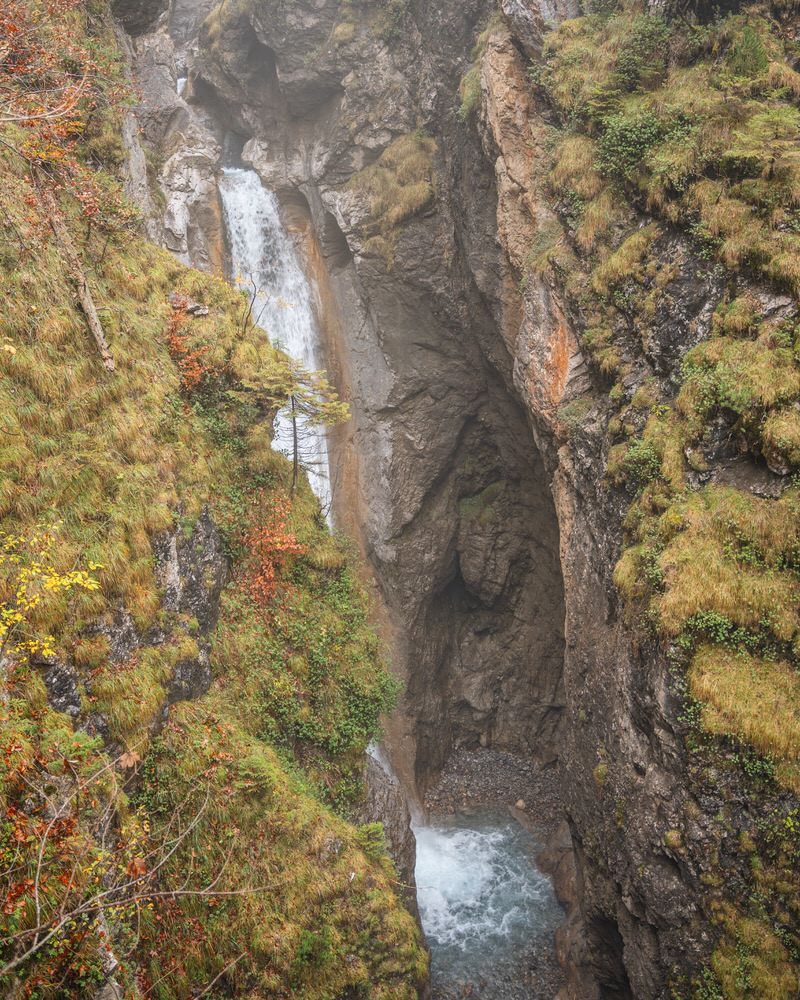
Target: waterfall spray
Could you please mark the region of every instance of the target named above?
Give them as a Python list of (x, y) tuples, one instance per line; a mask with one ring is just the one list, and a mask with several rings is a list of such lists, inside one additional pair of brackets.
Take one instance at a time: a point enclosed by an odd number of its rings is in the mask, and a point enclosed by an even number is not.
[[(316, 371), (322, 367), (318, 328), (313, 311), (311, 289), (298, 261), (294, 248), (282, 224), (276, 196), (264, 187), (256, 171), (228, 167), (223, 171), (219, 186), (231, 255), (232, 277), (237, 280), (252, 298), (252, 317), (254, 322), (265, 330), (271, 341), (309, 370)], [(273, 447), (291, 459), (295, 457), (297, 439), (300, 462), (307, 472), (310, 483), (330, 521), (331, 494), (328, 444), (325, 428), (306, 424), (301, 415), (294, 423), (291, 415), (282, 412), (276, 420)]]

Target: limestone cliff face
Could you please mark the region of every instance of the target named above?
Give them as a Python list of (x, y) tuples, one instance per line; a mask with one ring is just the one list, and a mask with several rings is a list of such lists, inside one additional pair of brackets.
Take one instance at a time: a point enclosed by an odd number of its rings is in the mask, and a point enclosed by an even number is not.
[[(561, 681), (563, 611), (555, 518), (543, 468), (519, 400), (509, 392), (513, 360), (503, 344), (496, 342), (494, 302), (508, 282), (495, 248), (493, 179), (475, 141), (453, 118), (453, 96), (482, 6), (436, 5), (419, 24), (406, 11), (396, 26), (377, 7), (353, 23), (338, 2), (305, 6), (256, 5), (229, 16), (224, 7), (210, 16), (192, 41), (170, 29), (176, 12), (165, 14), (159, 29), (134, 40), (145, 99), (141, 117), (151, 141), (162, 149), (161, 185), (167, 197), (165, 243), (205, 267), (219, 265), (219, 216), (213, 189), (215, 170), (234, 149), (283, 197), (288, 225), (307, 234), (308, 262), (323, 262), (315, 271), (332, 358), (354, 412), (347, 448), (339, 448), (340, 520), (362, 538), (384, 595), (390, 627), (397, 639), (397, 664), (408, 681), (408, 717), (395, 738), (411, 740), (414, 778), (424, 781), (459, 742), (500, 744), (551, 758), (564, 700)], [(386, 236), (381, 253), (372, 248), (370, 172), (384, 151), (403, 136), (421, 136), (437, 198), (427, 197), (420, 211)], [(180, 58), (192, 64), (183, 98), (174, 92)], [(469, 212), (454, 196), (462, 190), (461, 170), (472, 170)]]
[[(690, 778), (667, 667), (658, 651), (636, 640), (623, 621), (612, 579), (628, 497), (607, 485), (604, 398), (578, 347), (585, 320), (556, 273), (531, 266), (537, 240), (559, 224), (540, 191), (539, 171), (546, 156), (548, 117), (528, 79), (528, 59), (539, 51), (544, 23), (576, 14), (572, 5), (506, 0), (479, 54), (479, 101), (459, 115), (459, 81), (472, 62), (475, 37), (493, 10), (484, 0), (352, 5), (336, 0), (247, 3), (189, 11), (177, 0), (154, 31), (137, 36), (134, 45), (145, 97), (141, 123), (162, 154), (160, 180), (167, 199), (165, 243), (205, 267), (225, 265), (215, 175), (226, 157), (241, 155), (282, 198), (288, 222), (301, 232), (319, 295), (331, 366), (353, 408), (352, 424), (337, 438), (337, 517), (361, 541), (381, 591), (396, 664), (407, 685), (393, 737), (396, 767), (424, 786), (456, 745), (495, 745), (559, 763), (577, 870), (577, 892), (592, 975), (571, 977), (570, 997), (665, 997), (669, 977), (699, 966), (711, 947), (703, 895), (704, 851), (679, 852), (664, 843), (667, 830), (708, 848), (721, 792), (706, 787), (700, 805)], [(668, 385), (682, 352), (706, 334), (721, 288), (719, 275), (678, 236), (665, 235), (657, 250), (675, 275), (646, 349), (630, 347), (628, 390), (653, 377)], [(577, 428), (563, 417), (568, 405), (578, 404), (584, 417)], [(182, 72), (190, 78), (182, 97), (174, 89)], [(607, 760), (615, 761), (613, 789), (606, 781)]]

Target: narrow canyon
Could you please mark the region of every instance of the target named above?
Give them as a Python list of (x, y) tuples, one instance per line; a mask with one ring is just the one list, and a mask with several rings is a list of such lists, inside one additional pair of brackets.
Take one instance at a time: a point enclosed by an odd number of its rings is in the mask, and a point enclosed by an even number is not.
[[(209, 965), (205, 916), (191, 916), (206, 956), (159, 958), (124, 986), (122, 953), (159, 955), (159, 931), (127, 930), (133, 910), (87, 906), (114, 961), (84, 993), (25, 993), (14, 944), (9, 997), (178, 998), (208, 996), (524, 1000), (789, 1000), (800, 995), (798, 732), (800, 382), (797, 253), (800, 21), (788, 4), (512, 0), (111, 0), (112, 37), (131, 97), (121, 112), (119, 174), (142, 237), (162, 249), (169, 356), (178, 367), (181, 397), (158, 403), (158, 434), (176, 433), (152, 476), (178, 483), (139, 539), (157, 594), (143, 612), (127, 590), (99, 617), (89, 608), (70, 632), (70, 654), (30, 646), (51, 706), (122, 761), (125, 800), (108, 829), (124, 830), (128, 814), (159, 816), (179, 846), (210, 809), (216, 841), (253, 830), (239, 865), (249, 874), (261, 835), (310, 850), (291, 862), (265, 848), (263, 879), (288, 894), (268, 920), (236, 924), (229, 956)], [(139, 749), (88, 646), (136, 670), (168, 646), (175, 656), (132, 692), (150, 749)], [(221, 803), (243, 789), (250, 798), (241, 824), (209, 792), (189, 824), (159, 783), (170, 767), (193, 789), (221, 773)], [(224, 294), (172, 268), (234, 286), (226, 321), (193, 354), (186, 331), (221, 314)], [(247, 366), (275, 347), (293, 359), (292, 376), (253, 374)], [(129, 341), (142, 304), (119, 309), (110, 352)], [(330, 392), (348, 405), (347, 420), (322, 419), (317, 400)], [(217, 745), (231, 700), (247, 735)], [(181, 740), (211, 761), (181, 773)], [(212, 878), (201, 894), (246, 914), (248, 896), (229, 905)], [(120, 281), (141, 304), (134, 265), (123, 261)], [(135, 883), (147, 868), (137, 853), (122, 866)], [(144, 364), (149, 332), (121, 367)], [(309, 895), (289, 899), (292, 865)], [(204, 869), (195, 846), (180, 875)], [(327, 688), (344, 657), (353, 672)], [(276, 482), (289, 498), (263, 507)], [(351, 594), (351, 586), (368, 592), (368, 614)], [(362, 902), (341, 902), (363, 880)], [(381, 657), (395, 679), (375, 679)], [(258, 508), (259, 526), (238, 530)], [(191, 418), (202, 431), (173, 430)]]
[[(165, 209), (151, 207), (150, 223), (165, 246), (195, 266), (231, 270), (234, 241), (220, 203), (220, 172), (232, 158), (273, 193), (312, 288), (322, 364), (351, 408), (351, 421), (329, 435), (334, 522), (358, 541), (379, 597), (383, 631), (404, 690), (387, 732), (386, 749), (411, 807), (419, 809), (456, 751), (491, 747), (536, 767), (556, 794), (569, 828), (553, 835), (563, 901), (576, 909), (558, 934), (568, 996), (659, 997), (667, 980), (691, 968), (707, 948), (700, 859), (710, 833), (702, 816), (722, 808), (723, 792), (709, 788), (699, 817), (680, 739), (680, 702), (660, 651), (627, 627), (613, 580), (628, 501), (624, 489), (607, 488), (602, 396), (580, 344), (586, 321), (556, 271), (531, 267), (532, 252), (558, 223), (543, 188), (552, 112), (531, 84), (529, 66), (540, 62), (544, 32), (579, 13), (577, 6), (479, 2), (389, 3), (385, 9), (337, 1), (227, 6), (176, 1), (143, 17), (140, 4), (119, 4), (143, 101), (136, 113), (146, 145), (158, 152)], [(671, 395), (680, 356), (704, 335), (723, 292), (722, 276), (676, 233), (664, 232), (656, 259), (673, 269), (646, 348), (636, 347), (623, 383), (628, 399), (655, 381)], [(670, 847), (668, 832), (687, 837), (688, 857)], [(500, 793), (509, 803), (524, 796), (510, 784)], [(777, 297), (766, 308), (791, 312), (794, 306)], [(465, 87), (475, 89), (474, 107), (464, 110)], [(613, 762), (613, 792), (604, 785)]]

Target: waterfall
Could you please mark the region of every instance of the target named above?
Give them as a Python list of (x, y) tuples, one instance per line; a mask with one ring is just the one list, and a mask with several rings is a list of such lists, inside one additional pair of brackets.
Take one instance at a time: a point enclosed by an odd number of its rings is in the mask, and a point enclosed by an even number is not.
[[(231, 257), (232, 278), (254, 299), (252, 314), (254, 322), (266, 331), (273, 343), (302, 364), (307, 370), (316, 371), (322, 367), (318, 330), (312, 306), (311, 288), (298, 262), (294, 248), (282, 224), (276, 195), (264, 187), (256, 171), (236, 168), (225, 168), (219, 184)], [(298, 417), (301, 465), (306, 469), (310, 483), (330, 521), (331, 492), (328, 446), (325, 428), (307, 425)], [(292, 420), (282, 411), (275, 422), (274, 448), (291, 458), (293, 453)]]

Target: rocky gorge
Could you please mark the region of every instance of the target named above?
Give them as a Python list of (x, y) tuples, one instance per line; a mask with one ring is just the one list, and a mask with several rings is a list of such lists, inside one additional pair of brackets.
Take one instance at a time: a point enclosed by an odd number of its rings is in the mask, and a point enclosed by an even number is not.
[[(532, 266), (536, 252), (563, 222), (546, 188), (546, 162), (552, 154), (553, 110), (529, 79), (528, 65), (541, 59), (544, 32), (578, 11), (529, 5), (391, 4), (384, 8), (333, 2), (321, 4), (271, 4), (186, 12), (178, 2), (133, 39), (146, 139), (162, 152), (167, 244), (203, 266), (225, 259), (214, 177), (230, 143), (280, 198), (316, 283), (330, 366), (354, 412), (345, 440), (334, 447), (340, 522), (358, 536), (377, 580), (405, 696), (390, 735), (397, 766), (409, 786), (424, 790), (458, 746), (497, 746), (560, 769), (578, 872), (587, 975), (577, 992), (655, 997), (703, 961), (715, 936), (702, 884), (708, 874), (706, 852), (719, 837), (705, 819), (725, 808), (719, 790), (699, 806), (683, 744), (680, 699), (659, 646), (628, 627), (613, 580), (629, 500), (626, 489), (609, 483), (603, 377), (582, 346), (587, 311), (565, 287), (557, 269)], [(660, 235), (652, 256), (666, 280), (644, 349), (628, 346), (622, 392), (630, 400), (644, 387), (665, 399), (673, 398), (682, 356), (705, 337), (731, 280), (675, 230)], [(760, 493), (776, 489), (769, 470), (733, 457), (713, 477)], [(793, 300), (757, 290), (769, 315), (792, 316)], [(186, 66), (187, 90), (175, 93), (181, 66)]]
[[(380, 821), (407, 908), (416, 913), (411, 817), (500, 808), (533, 833), (565, 913), (551, 947), (531, 952), (541, 971), (500, 982), (506, 997), (789, 1000), (800, 994), (800, 920), (797, 887), (800, 733), (797, 716), (800, 393), (797, 251), (798, 22), (789, 4), (594, 3), (585, 9), (567, 0), (114, 0), (118, 38), (137, 97), (122, 123), (124, 184), (150, 240), (202, 273), (237, 278), (221, 192), (223, 170), (249, 170), (273, 195), (311, 291), (323, 362), (351, 417), (328, 433), (333, 523), (354, 541), (381, 641), (402, 689), (380, 745), (368, 755), (360, 838)], [(208, 643), (229, 569), (207, 509), (188, 534), (155, 534), (154, 551), (165, 610), (199, 620), (198, 643), (172, 675), (169, 703), (198, 697), (211, 685)], [(301, 941), (307, 973), (290, 964), (285, 982), (222, 980), (226, 996), (423, 996), (429, 989), (405, 924), (396, 963), (382, 955), (373, 993), (320, 984), (328, 947), (313, 923)], [(315, 857), (323, 867), (342, 850), (341, 833), (320, 835)], [(198, 582), (211, 547), (210, 600)], [(63, 671), (46, 682), (63, 702)], [(301, 692), (309, 677), (302, 666), (290, 682)]]
[[(549, 174), (558, 110), (528, 69), (546, 64), (544, 34), (579, 11), (529, 3), (344, 3), (255, 3), (188, 10), (178, 0), (133, 32), (134, 63), (144, 96), (138, 119), (163, 160), (159, 180), (167, 198), (165, 244), (208, 267), (226, 256), (214, 179), (230, 145), (279, 197), (317, 288), (329, 366), (352, 407), (352, 422), (334, 445), (337, 520), (358, 537), (380, 591), (386, 630), (406, 690), (388, 737), (404, 784), (424, 793), (457, 747), (498, 747), (559, 771), (575, 864), (580, 915), (569, 946), (581, 969), (562, 995), (658, 997), (693, 983), (726, 923), (722, 902), (709, 903), (716, 867), (747, 881), (748, 858), (735, 859), (737, 842), (755, 821), (751, 797), (699, 768), (685, 747), (684, 697), (662, 642), (632, 626), (614, 581), (632, 486), (610, 473), (609, 421), (623, 403), (626, 434), (639, 433), (648, 412), (638, 399), (674, 400), (683, 357), (710, 334), (716, 310), (731, 298), (731, 280), (759, 300), (764, 317), (793, 318), (794, 298), (734, 278), (672, 224), (661, 230), (650, 251), (652, 278), (618, 277), (653, 289), (654, 313), (628, 304), (628, 333), (620, 331), (625, 364), (610, 403), (607, 369), (585, 342), (592, 310), (570, 287), (569, 268), (590, 270), (577, 233), (577, 259), (540, 263), (550, 246), (576, 239), (566, 200), (553, 197)], [(759, 496), (777, 496), (782, 484), (763, 462), (722, 449), (703, 476)], [(613, 220), (614, 239), (652, 223), (635, 204)], [(782, 800), (780, 793), (755, 809), (764, 816)], [(182, 95), (175, 92), (179, 74), (189, 77)]]

